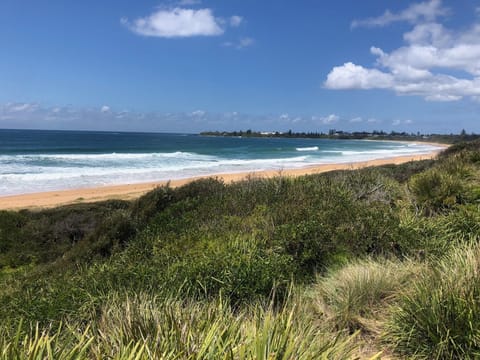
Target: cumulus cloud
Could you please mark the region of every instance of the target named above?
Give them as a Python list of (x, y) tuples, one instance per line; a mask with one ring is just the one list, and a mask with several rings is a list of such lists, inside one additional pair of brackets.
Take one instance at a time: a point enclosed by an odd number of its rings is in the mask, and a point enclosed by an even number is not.
[(150, 15), (136, 19), (131, 22), (125, 18), (121, 19), (122, 23), (135, 33), (141, 35), (146, 36), (170, 38), (201, 36), (215, 36), (223, 34), (224, 30), (220, 25), (219, 21), (214, 16), (212, 10), (207, 8), (199, 10), (176, 7), (172, 9), (159, 9)]
[(334, 67), (327, 77), (325, 84), (326, 87), (332, 89), (361, 89), (384, 88), (388, 88), (392, 86), (393, 82), (393, 76), (375, 69), (368, 69), (358, 65), (353, 64), (351, 61), (341, 66)]
[(101, 107), (100, 111), (103, 113), (109, 112), (110, 111), (110, 107), (106, 105), (105, 105)]
[[(376, 57), (375, 67), (369, 68), (350, 62), (335, 67), (330, 71), (324, 84), (327, 89), (390, 89), (401, 95), (409, 95), (422, 96), (428, 101), (457, 101), (465, 97), (476, 98), (480, 95), (480, 42), (480, 24), (475, 24), (466, 29), (459, 31), (450, 30), (439, 23), (430, 21), (415, 24), (411, 30), (403, 34), (405, 45), (388, 52), (378, 47), (372, 46), (369, 51)], [(446, 11), (438, 0), (413, 5), (403, 12), (401, 18), (405, 20), (416, 19), (411, 13), (423, 14), (423, 20), (430, 20)], [(432, 15), (428, 18), (426, 9), (430, 9)]]
[(355, 20), (351, 23), (351, 27), (354, 28), (363, 26), (366, 27), (381, 27), (396, 22), (406, 21), (412, 23), (417, 23), (421, 21), (433, 21), (438, 17), (447, 15), (450, 11), (448, 9), (442, 6), (441, 0), (431, 0), (411, 5), (407, 8), (397, 13), (394, 13), (387, 9), (381, 16), (360, 20)]

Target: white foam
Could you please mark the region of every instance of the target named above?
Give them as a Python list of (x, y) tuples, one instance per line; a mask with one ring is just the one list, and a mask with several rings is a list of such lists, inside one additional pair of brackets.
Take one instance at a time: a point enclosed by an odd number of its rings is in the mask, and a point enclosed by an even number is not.
[(314, 151), (318, 151), (319, 149), (319, 147), (318, 146), (314, 146), (312, 147), (302, 147), (296, 148), (296, 151), (302, 151), (300, 152), (306, 151), (304, 152)]

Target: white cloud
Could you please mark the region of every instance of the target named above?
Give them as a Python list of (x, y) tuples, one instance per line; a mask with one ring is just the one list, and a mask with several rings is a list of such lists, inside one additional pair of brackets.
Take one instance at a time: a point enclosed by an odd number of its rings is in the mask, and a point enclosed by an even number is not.
[(341, 66), (334, 67), (330, 73), (329, 73), (325, 82), (325, 86), (330, 89), (361, 89), (384, 88), (388, 88), (392, 86), (393, 82), (393, 76), (375, 69), (368, 69), (358, 65), (349, 62)]
[(228, 41), (223, 43), (223, 46), (228, 47), (232, 47), (238, 49), (242, 49), (251, 46), (255, 43), (255, 40), (251, 38), (247, 37), (243, 37), (245, 38), (241, 38), (236, 42)]
[(230, 26), (235, 27), (239, 27), (243, 20), (243, 17), (236, 15), (230, 17), (229, 22)]
[(385, 53), (376, 47), (371, 50), (373, 54), (379, 56), (377, 60), (378, 64), (384, 67), (394, 70), (401, 68), (401, 66), (408, 65), (413, 69), (417, 69), (423, 71), (434, 68), (440, 68), (460, 70), (465, 71), (473, 75), (480, 75), (480, 37), (480, 24), (476, 24), (465, 31), (456, 33), (446, 29), (440, 24), (432, 23), (415, 26), (412, 31), (404, 34), (404, 38), (407, 42), (407, 45), (394, 50), (390, 53)]
[(285, 114), (281, 114), (279, 117), (279, 119), (284, 120), (288, 120), (289, 118), (289, 114), (287, 113), (283, 113)]
[(34, 103), (9, 103), (5, 105), (5, 110), (9, 112), (31, 112), (37, 109), (38, 108), (38, 104)]
[[(368, 68), (348, 62), (341, 66), (334, 67), (327, 76), (324, 86), (331, 89), (390, 89), (400, 95), (411, 95), (424, 97), (428, 101), (457, 101), (465, 97), (476, 98), (480, 95), (480, 24), (475, 24), (469, 28), (458, 31), (451, 30), (436, 22), (425, 22), (414, 25), (412, 29), (403, 35), (405, 45), (393, 50), (389, 53), (375, 46), (370, 47), (370, 52), (377, 57), (375, 67)], [(413, 19), (412, 13), (422, 14), (423, 18), (430, 19), (446, 11), (441, 5), (441, 1), (433, 1), (417, 4), (419, 7), (411, 6), (401, 13), (403, 18), (407, 19), (406, 13)], [(427, 17), (428, 9), (432, 15)]]
[(432, 0), (410, 5), (404, 10), (398, 13), (393, 13), (389, 10), (386, 10), (381, 16), (360, 20), (355, 20), (351, 23), (351, 27), (354, 28), (363, 26), (366, 27), (380, 27), (385, 26), (394, 22), (406, 21), (412, 23), (417, 23), (423, 21), (433, 21), (438, 17), (447, 15), (450, 11), (448, 9), (442, 6), (441, 0)]
[(404, 120), (396, 119), (392, 121), (392, 124), (393, 126), (408, 125), (413, 123), (413, 121), (409, 119)]
[(100, 111), (103, 113), (109, 112), (110, 111), (110, 107), (106, 105), (105, 105), (101, 107)]
[(409, 119), (404, 120), (396, 119), (392, 121), (392, 124), (393, 126), (408, 125), (413, 123), (413, 121)]
[(334, 114), (329, 114), (331, 115), (323, 116), (312, 116), (312, 121), (317, 122), (319, 122), (326, 125), (328, 124), (332, 124), (337, 122), (341, 119), (340, 118), (338, 115)]
[(120, 21), (132, 31), (140, 35), (147, 36), (170, 38), (181, 37), (204, 36), (214, 36), (223, 34), (224, 32), (216, 18), (214, 16), (212, 10), (207, 8), (196, 10), (176, 7), (172, 9), (160, 9), (148, 16), (136, 19), (132, 22), (124, 18)]

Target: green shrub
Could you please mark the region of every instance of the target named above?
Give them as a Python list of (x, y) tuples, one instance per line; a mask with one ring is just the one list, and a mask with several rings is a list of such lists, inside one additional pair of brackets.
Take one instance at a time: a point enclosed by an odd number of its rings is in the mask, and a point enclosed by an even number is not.
[(466, 189), (463, 181), (457, 176), (450, 174), (439, 168), (434, 168), (413, 176), (409, 182), (409, 187), (414, 196), (417, 203), (425, 210), (427, 214), (431, 214), (441, 210), (450, 208), (455, 205), (464, 202), (466, 195)]
[[(177, 289), (181, 288), (192, 296), (198, 297), (223, 295), (230, 299), (231, 303), (245, 302), (255, 299), (267, 297), (276, 289), (277, 296), (281, 298), (284, 294), (293, 273), (293, 265), (289, 256), (265, 248), (261, 241), (241, 236), (234, 239), (225, 239), (224, 243), (214, 240), (197, 244), (195, 248), (187, 251), (180, 257), (167, 264), (165, 271), (165, 283), (168, 288)], [(159, 257), (172, 255), (170, 250), (164, 254), (159, 254)]]
[(132, 206), (132, 216), (136, 221), (140, 223), (145, 222), (157, 213), (164, 209), (173, 202), (173, 190), (168, 184), (165, 186), (157, 187), (157, 188), (144, 195), (135, 201)]
[(225, 190), (226, 186), (222, 179), (214, 177), (210, 177), (203, 179), (199, 179), (188, 183), (174, 190), (174, 195), (175, 201), (177, 201), (189, 198), (206, 198), (215, 197), (221, 195)]

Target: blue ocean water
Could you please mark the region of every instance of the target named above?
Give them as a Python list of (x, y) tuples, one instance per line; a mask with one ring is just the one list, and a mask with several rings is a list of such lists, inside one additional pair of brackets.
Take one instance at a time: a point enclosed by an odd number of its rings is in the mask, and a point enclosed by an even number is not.
[(311, 139), (211, 137), (187, 134), (138, 133), (67, 131), (0, 130), (0, 195), (8, 195), (65, 189), (93, 187), (107, 185), (134, 183), (185, 178), (202, 175), (304, 167), (316, 164), (345, 163), (406, 155), (423, 154), (435, 150), (435, 145), (377, 141)]

